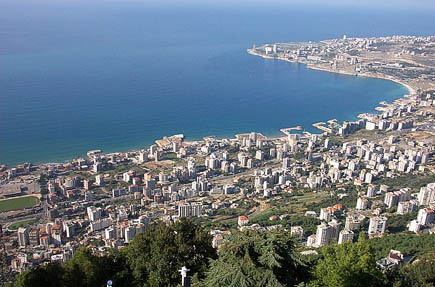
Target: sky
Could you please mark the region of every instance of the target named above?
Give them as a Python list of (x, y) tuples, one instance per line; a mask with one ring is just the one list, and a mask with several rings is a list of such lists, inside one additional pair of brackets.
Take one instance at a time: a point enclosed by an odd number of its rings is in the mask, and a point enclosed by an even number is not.
[[(274, 5), (279, 6), (290, 6), (294, 5), (301, 6), (343, 7), (355, 7), (355, 9), (376, 9), (378, 8), (396, 10), (405, 10), (409, 9), (414, 10), (419, 10), (423, 12), (435, 12), (435, 0), (75, 0), (82, 2), (103, 2), (107, 1), (112, 2), (143, 2), (149, 4), (173, 6), (192, 4), (200, 6), (216, 6), (241, 7), (251, 8), (256, 6), (260, 7), (264, 5), (269, 7)], [(48, 2), (52, 1), (56, 2), (67, 1), (72, 1), (70, 0), (42, 0)], [(36, 2), (41, 0), (27, 0), (27, 2)], [(2, 0), (0, 3), (3, 2), (13, 1), (15, 0)]]
[[(306, 5), (337, 6), (352, 6), (356, 8), (363, 8), (374, 9), (379, 8), (402, 9), (414, 9), (419, 10), (426, 9), (435, 10), (435, 0), (174, 0), (159, 1), (155, 0), (134, 0), (137, 1), (156, 2), (160, 3), (165, 2), (169, 5), (176, 3), (188, 3), (215, 4), (222, 4), (224, 3), (235, 6), (246, 5), (246, 6), (262, 4), (263, 5)], [(119, 0), (112, 0), (117, 1)]]

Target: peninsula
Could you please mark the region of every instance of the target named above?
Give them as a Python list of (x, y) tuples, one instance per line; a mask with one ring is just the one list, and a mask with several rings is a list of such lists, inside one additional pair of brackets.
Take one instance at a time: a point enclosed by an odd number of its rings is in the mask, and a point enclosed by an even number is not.
[(254, 46), (246, 51), (251, 54), (271, 59), (276, 59), (306, 64), (308, 68), (337, 73), (386, 79), (400, 83), (407, 87), (411, 93), (422, 90), (435, 88), (435, 36), (424, 37), (408, 36), (395, 36), (375, 38), (350, 38), (344, 35), (342, 39), (335, 39), (316, 42), (297, 42), (266, 44), (258, 47)]

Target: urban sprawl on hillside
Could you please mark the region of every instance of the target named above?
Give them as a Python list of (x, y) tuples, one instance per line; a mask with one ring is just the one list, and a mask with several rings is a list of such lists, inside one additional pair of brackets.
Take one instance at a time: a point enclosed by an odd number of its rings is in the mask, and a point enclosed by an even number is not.
[[(390, 79), (408, 86), (410, 94), (389, 104), (381, 101), (376, 113), (359, 115), (359, 120), (341, 123), (334, 119), (314, 124), (322, 133), (312, 134), (299, 127), (282, 128), (283, 137), (270, 138), (255, 132), (237, 135), (233, 138), (221, 139), (211, 136), (198, 141), (186, 141), (183, 134), (163, 138), (147, 149), (129, 152), (104, 154), (101, 150), (89, 151), (86, 156), (63, 163), (50, 163), (38, 165), (27, 163), (13, 167), (0, 166), (0, 215), (3, 271), (12, 275), (48, 262), (68, 262), (80, 246), (86, 246), (96, 254), (106, 254), (109, 249), (119, 250), (128, 245), (134, 237), (159, 221), (172, 223), (186, 216), (203, 225), (213, 237), (213, 247), (219, 249), (234, 233), (255, 230), (266, 233), (275, 230), (283, 230), (296, 239), (299, 253), (305, 256), (316, 255), (318, 248), (330, 244), (356, 241), (360, 231), (374, 238), (402, 233), (419, 235), (435, 233), (435, 182), (433, 157), (435, 133), (435, 37), (418, 37), (398, 36), (378, 38), (347, 38), (311, 43), (278, 43), (248, 49), (250, 53), (264, 57), (305, 63), (310, 67), (329, 71)], [(377, 261), (380, 269), (389, 269), (411, 259), (410, 255), (394, 247)]]

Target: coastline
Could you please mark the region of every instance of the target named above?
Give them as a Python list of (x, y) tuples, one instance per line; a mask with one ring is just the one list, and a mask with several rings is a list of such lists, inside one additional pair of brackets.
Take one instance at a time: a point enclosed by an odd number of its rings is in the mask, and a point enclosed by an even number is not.
[(410, 95), (415, 95), (417, 90), (409, 85), (409, 84), (397, 79), (381, 75), (376, 75), (364, 73), (352, 73), (342, 70), (335, 70), (317, 66), (315, 65), (309, 64), (302, 62), (292, 60), (280, 57), (276, 57), (268, 56), (256, 52), (251, 49), (247, 49), (247, 52), (252, 55), (261, 57), (265, 59), (281, 60), (292, 63), (299, 63), (305, 65), (309, 69), (322, 71), (339, 74), (360, 77), (365, 77), (370, 78), (387, 80), (395, 82), (405, 87), (409, 91)]
[[(410, 95), (414, 95), (416, 94), (416, 90), (408, 84), (400, 80), (392, 78), (386, 76), (378, 75), (366, 74), (364, 73), (354, 74), (341, 70), (336, 70), (328, 69), (304, 63), (301, 64), (303, 64), (309, 69), (322, 71), (339, 74), (348, 75), (359, 77), (373, 78), (376, 79), (388, 80), (402, 85), (403, 86), (409, 91)], [(275, 59), (279, 60), (283, 60), (285, 59), (277, 58)], [(288, 60), (286, 61), (290, 62), (292, 61)]]
[[(248, 53), (255, 56), (259, 56), (265, 59), (281, 60), (286, 61), (292, 63), (300, 63), (305, 65), (308, 69), (329, 72), (346, 75), (367, 77), (370, 78), (374, 78), (388, 80), (395, 82), (402, 85), (408, 90), (410, 94), (415, 94), (415, 89), (410, 86), (406, 83), (399, 80), (386, 77), (383, 77), (379, 75), (357, 74), (341, 70), (336, 70), (320, 67), (302, 62), (292, 60), (280, 57), (276, 57), (268, 56), (256, 52), (251, 49), (247, 49)], [(67, 158), (63, 161), (57, 162), (46, 162), (43, 160), (34, 164), (37, 166), (52, 165), (68, 163), (75, 159), (83, 157), (86, 153), (84, 151), (83, 154), (75, 157)], [(277, 133), (271, 136), (265, 136), (265, 138), (269, 140), (283, 139), (287, 136), (280, 131), (286, 127), (277, 127)], [(123, 151), (115, 151), (110, 150), (107, 154), (121, 154), (133, 152), (137, 152), (142, 148), (127, 148)], [(325, 133), (325, 130), (321, 128), (323, 126), (318, 125), (314, 125), (317, 123), (310, 124), (321, 134)], [(192, 142), (196, 142), (200, 141), (204, 138), (209, 137), (214, 135), (208, 135), (210, 136), (205, 136), (199, 139), (193, 138), (186, 141), (186, 143)], [(238, 133), (237, 134), (221, 137), (215, 137), (218, 139), (228, 139), (237, 138)], [(17, 164), (4, 164), (10, 167), (15, 166), (22, 164), (23, 163)], [(144, 148), (148, 147), (149, 145), (145, 145), (144, 144)], [(399, 98), (402, 98), (407, 95), (403, 95)], [(155, 143), (155, 141), (151, 144), (151, 145)]]

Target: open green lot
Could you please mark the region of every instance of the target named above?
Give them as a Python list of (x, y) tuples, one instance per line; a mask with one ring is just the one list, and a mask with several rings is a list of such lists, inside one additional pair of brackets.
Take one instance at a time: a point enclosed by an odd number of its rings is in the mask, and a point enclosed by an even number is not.
[(9, 225), (8, 229), (11, 230), (16, 230), (20, 227), (27, 227), (31, 225), (36, 222), (36, 219), (28, 219), (30, 220), (25, 220), (16, 222)]
[(37, 197), (33, 196), (27, 196), (25, 197), (13, 198), (5, 200), (1, 200), (0, 203), (0, 212), (3, 212), (15, 210), (22, 209), (38, 205), (40, 201)]

